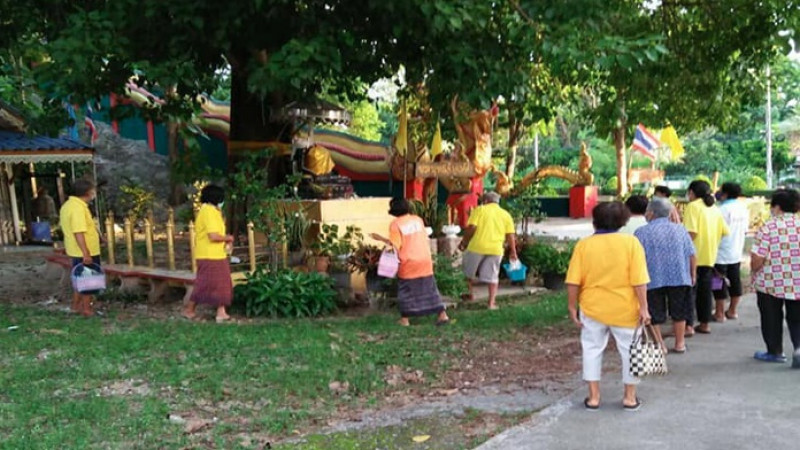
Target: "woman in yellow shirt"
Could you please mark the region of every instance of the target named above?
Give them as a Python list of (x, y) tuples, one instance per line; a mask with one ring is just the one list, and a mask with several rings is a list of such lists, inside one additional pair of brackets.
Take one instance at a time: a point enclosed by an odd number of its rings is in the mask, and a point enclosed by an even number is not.
[(729, 229), (719, 208), (715, 206), (715, 198), (708, 183), (702, 180), (694, 180), (687, 189), (687, 195), (689, 202), (684, 211), (683, 223), (695, 245), (697, 263), (695, 297), (696, 316), (699, 323), (696, 327), (692, 327), (692, 321), (687, 321), (687, 337), (693, 336), (694, 332), (704, 334), (710, 333), (709, 323), (712, 318), (712, 306), (713, 302), (712, 281), (716, 259), (720, 243), (723, 237), (729, 234)]
[(600, 393), (599, 386), (602, 370), (602, 358), (610, 333), (614, 338), (622, 361), (622, 380), (624, 385), (623, 406), (626, 411), (637, 411), (641, 404), (636, 395), (636, 387), (640, 380), (630, 374), (630, 347), (637, 324), (650, 322), (646, 291), (649, 280), (644, 249), (636, 237), (618, 232), (629, 220), (630, 212), (622, 202), (605, 202), (597, 205), (592, 212), (595, 234), (578, 242), (573, 253), (566, 278), (569, 314), (574, 323), (581, 329), (581, 338), (583, 369), (583, 379), (588, 383), (589, 395), (583, 402), (587, 410), (597, 410), (600, 405)]
[(221, 211), (224, 201), (224, 191), (220, 186), (208, 185), (201, 192), (201, 205), (195, 221), (195, 253), (197, 261), (197, 272), (193, 292), (182, 316), (193, 320), (196, 316), (196, 304), (202, 304), (216, 307), (216, 321), (220, 323), (231, 319), (226, 311), (226, 307), (231, 305), (233, 290), (228, 255), (225, 247), (233, 243), (233, 236), (227, 235), (224, 219)]

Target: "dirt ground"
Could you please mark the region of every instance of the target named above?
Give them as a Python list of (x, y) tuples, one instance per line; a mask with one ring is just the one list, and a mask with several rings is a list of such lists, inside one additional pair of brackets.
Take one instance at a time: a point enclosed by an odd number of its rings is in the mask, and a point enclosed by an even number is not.
[[(388, 427), (396, 427), (419, 420), (446, 420), (449, 426), (457, 426), (459, 435), (470, 438), (469, 443), (486, 439), (561, 398), (579, 386), (580, 350), (575, 330), (568, 326), (558, 326), (528, 334), (519, 333), (503, 342), (461, 342), (458, 354), (463, 355), (432, 387), (413, 382), (414, 374), (392, 373), (392, 367), (387, 368), (387, 381), (395, 377), (400, 387), (376, 409), (366, 407), (340, 411), (338, 415), (314, 430), (300, 430), (326, 433), (369, 432)], [(47, 268), (43, 257), (52, 249), (0, 252), (0, 302), (31, 305), (53, 310), (67, 311), (69, 302), (59, 301), (59, 296), (69, 292), (69, 287), (59, 282), (59, 272)], [(111, 302), (98, 304), (98, 311), (107, 313), (113, 310), (120, 316), (159, 318), (175, 317), (181, 312), (178, 300), (164, 304), (154, 305), (138, 303)], [(462, 441), (451, 448), (459, 448), (466, 444)]]

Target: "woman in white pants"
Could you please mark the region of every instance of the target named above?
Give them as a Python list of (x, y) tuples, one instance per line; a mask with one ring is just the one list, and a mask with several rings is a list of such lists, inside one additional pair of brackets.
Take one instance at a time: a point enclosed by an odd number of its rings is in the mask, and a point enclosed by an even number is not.
[(593, 211), (593, 222), (595, 234), (579, 241), (575, 248), (566, 277), (569, 313), (572, 320), (581, 330), (581, 340), (583, 355), (583, 379), (588, 382), (589, 394), (584, 401), (585, 408), (593, 411), (599, 409), (601, 401), (599, 383), (601, 379), (603, 352), (607, 345), (609, 334), (613, 335), (622, 361), (622, 380), (624, 384), (623, 408), (628, 411), (637, 411), (642, 404), (636, 395), (637, 378), (630, 375), (629, 366), (629, 351), (635, 329), (640, 322), (648, 323), (650, 319), (647, 302), (646, 289), (649, 279), (644, 250), (639, 241), (634, 236), (617, 232), (628, 222), (630, 214), (622, 202), (605, 202), (597, 205)]

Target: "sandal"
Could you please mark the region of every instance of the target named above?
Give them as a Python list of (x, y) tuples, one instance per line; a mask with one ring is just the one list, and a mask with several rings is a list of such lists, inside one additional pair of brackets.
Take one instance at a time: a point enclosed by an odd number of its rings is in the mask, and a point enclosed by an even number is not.
[(230, 316), (227, 316), (223, 317), (216, 317), (215, 319), (216, 323), (220, 324), (221, 323), (227, 323), (232, 321), (232, 319)]
[(672, 348), (668, 350), (668, 353), (682, 354), (686, 352), (686, 347), (685, 347), (681, 349), (676, 348)]
[(626, 411), (630, 412), (634, 412), (639, 410), (641, 406), (641, 402), (639, 398), (637, 396), (636, 398), (636, 403), (632, 405), (626, 405), (623, 401), (623, 409)]
[(738, 320), (738, 314), (728, 314), (730, 313), (726, 311), (725, 313), (725, 317), (729, 320)]
[(600, 407), (600, 402), (597, 403), (599, 404), (593, 405), (589, 404), (589, 399), (587, 396), (584, 400), (584, 405), (586, 410), (591, 411), (598, 411)]

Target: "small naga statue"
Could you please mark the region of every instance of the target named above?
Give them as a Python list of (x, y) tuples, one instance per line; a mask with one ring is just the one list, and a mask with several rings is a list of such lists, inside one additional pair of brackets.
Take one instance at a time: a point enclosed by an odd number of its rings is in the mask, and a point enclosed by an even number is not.
[(594, 176), (590, 171), (592, 167), (592, 159), (590, 154), (588, 153), (586, 143), (582, 141), (580, 152), (578, 167), (578, 179), (575, 185), (582, 186), (588, 186), (593, 184)]
[(593, 184), (594, 176), (591, 172), (592, 164), (592, 159), (587, 149), (586, 143), (582, 141), (578, 164), (578, 171), (562, 166), (545, 166), (540, 168), (524, 177), (517, 187), (513, 191), (519, 192), (532, 183), (535, 183), (545, 178), (550, 177), (560, 178), (568, 181), (576, 186), (588, 186)]

